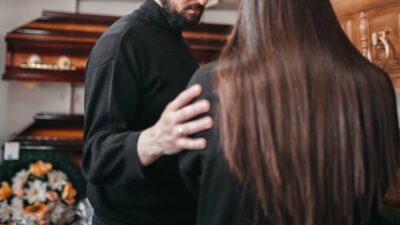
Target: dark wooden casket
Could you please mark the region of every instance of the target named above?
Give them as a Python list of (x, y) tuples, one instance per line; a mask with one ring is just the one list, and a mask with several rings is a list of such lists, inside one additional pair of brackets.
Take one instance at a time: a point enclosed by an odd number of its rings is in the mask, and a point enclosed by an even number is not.
[[(84, 74), (87, 58), (96, 41), (100, 36), (119, 17), (54, 12), (44, 11), (41, 17), (14, 30), (6, 35), (7, 48), (6, 67), (3, 79), (9, 80), (32, 81), (81, 83), (84, 82)], [(230, 32), (231, 26), (227, 25), (204, 24), (200, 24), (184, 31), (183, 34), (189, 43), (199, 64), (203, 64), (216, 59), (219, 53), (226, 42)]]
[(39, 113), (34, 118), (34, 122), (25, 129), (10, 140), (14, 142), (19, 142), (21, 150), (39, 150), (60, 151), (66, 155), (79, 166), (82, 153), (83, 131), (83, 115), (67, 115), (44, 113)]

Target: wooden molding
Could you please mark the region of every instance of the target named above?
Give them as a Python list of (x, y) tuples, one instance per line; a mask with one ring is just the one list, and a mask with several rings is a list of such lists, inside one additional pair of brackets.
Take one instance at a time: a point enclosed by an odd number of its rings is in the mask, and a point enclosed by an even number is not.
[(373, 9), (381, 8), (382, 7), (386, 7), (391, 4), (396, 5), (400, 5), (400, 1), (398, 0), (350, 0), (352, 1), (346, 0), (331, 0), (331, 2), (335, 10), (337, 16), (340, 17), (348, 16), (360, 13), (363, 11), (367, 11)]

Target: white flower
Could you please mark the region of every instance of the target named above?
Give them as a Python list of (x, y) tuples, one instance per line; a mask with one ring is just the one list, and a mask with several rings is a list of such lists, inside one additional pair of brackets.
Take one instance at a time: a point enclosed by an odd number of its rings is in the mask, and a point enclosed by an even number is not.
[(12, 179), (12, 185), (13, 193), (16, 193), (18, 189), (22, 189), (27, 181), (29, 176), (29, 172), (26, 170), (20, 170)]
[(29, 204), (31, 204), (35, 202), (43, 202), (46, 200), (47, 192), (46, 187), (46, 183), (43, 182), (39, 180), (34, 180), (33, 182), (29, 182), (29, 187), (26, 191), (26, 199), (28, 200)]
[(24, 212), (24, 208), (23, 201), (20, 197), (13, 197), (12, 202), (11, 200), (11, 205), (9, 206), (9, 210), (11, 211), (13, 219), (20, 218), (18, 217), (23, 216)]
[(56, 201), (58, 202), (50, 203), (49, 205), (49, 209), (48, 213), (50, 222), (54, 224), (59, 225), (69, 223), (73, 221), (75, 214), (74, 209), (73, 211), (73, 206), (67, 206), (60, 201)]
[(10, 212), (9, 207), (7, 203), (7, 201), (2, 201), (4, 202), (0, 202), (0, 221), (3, 221), (4, 222), (9, 220), (10, 218)]
[(48, 174), (48, 183), (49, 187), (53, 190), (57, 190), (61, 191), (63, 186), (67, 183), (67, 178), (66, 174), (60, 171), (53, 171), (49, 173)]

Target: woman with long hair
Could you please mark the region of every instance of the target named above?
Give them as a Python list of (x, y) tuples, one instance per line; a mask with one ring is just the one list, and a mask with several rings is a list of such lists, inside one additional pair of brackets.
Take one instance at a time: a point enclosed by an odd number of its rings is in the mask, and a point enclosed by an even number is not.
[(396, 169), (399, 165), (399, 136), (394, 89), (387, 74), (367, 61), (350, 42), (340, 27), (329, 0), (243, 0), (239, 10), (239, 15), (230, 40), (216, 64), (205, 66), (196, 73), (190, 84), (200, 83), (204, 88), (203, 98), (209, 99), (213, 104), (210, 115), (216, 118), (216, 126), (212, 129), (197, 135), (207, 137), (208, 147), (203, 151), (189, 152), (180, 159), (181, 172), (188, 188), (198, 199), (198, 225), (228, 225), (261, 224), (284, 225), (354, 225), (379, 224), (383, 195), (394, 182)]

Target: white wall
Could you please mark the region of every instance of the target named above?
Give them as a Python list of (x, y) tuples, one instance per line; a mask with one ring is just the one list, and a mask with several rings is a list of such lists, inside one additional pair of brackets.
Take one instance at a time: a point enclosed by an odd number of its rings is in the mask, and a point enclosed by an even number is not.
[(142, 2), (134, 1), (124, 1), (112, 0), (108, 1), (88, 0), (83, 0), (85, 1), (81, 1), (79, 7), (79, 11), (82, 13), (98, 14), (111, 15), (120, 16), (128, 14), (139, 7), (141, 3)]
[[(140, 6), (141, 2), (135, 1), (106, 1), (90, 0), (80, 1), (79, 10), (81, 13), (100, 14), (111, 15), (115, 15), (119, 16), (129, 14)], [(207, 9), (203, 17), (202, 22), (222, 24), (233, 24), (236, 18), (236, 10)]]
[[(9, 139), (10, 135), (17, 133), (31, 123), (34, 115), (40, 112), (69, 113), (71, 108), (71, 97), (75, 101), (73, 107), (74, 113), (83, 114), (83, 97), (84, 89), (82, 85), (74, 88), (75, 95), (71, 96), (71, 86), (68, 84), (25, 83), (5, 81), (0, 81), (0, 144)], [(37, 18), (40, 16), (43, 10), (52, 10), (59, 11), (74, 12), (76, 5), (76, 0), (0, 0), (0, 74), (4, 74), (4, 65), (5, 43), (4, 38), (6, 33), (17, 27)], [(85, 13), (111, 15), (121, 16), (129, 13), (140, 6), (141, 2), (135, 1), (119, 0), (86, 0), (80, 2), (79, 9), (81, 13)], [(216, 10), (210, 9), (204, 15), (203, 22), (214, 23), (230, 24), (234, 22), (236, 15), (235, 10)]]
[(208, 9), (204, 14), (202, 22), (221, 24), (232, 24), (235, 22), (236, 18), (236, 10), (228, 10), (212, 9)]
[(10, 87), (8, 99), (8, 113), (7, 128), (8, 134), (19, 132), (25, 127), (31, 123), (33, 116), (39, 112), (69, 113), (70, 103), (70, 89), (69, 85), (65, 84), (30, 83), (10, 82)]

